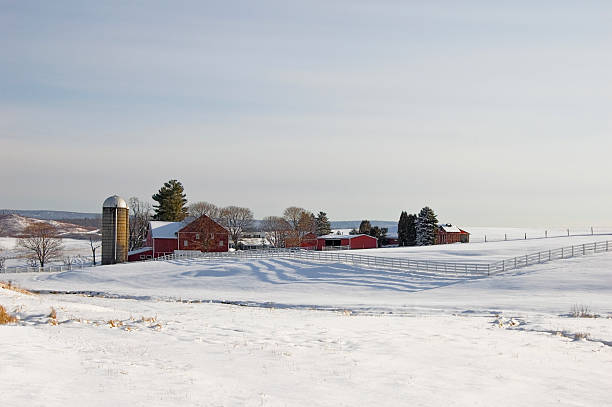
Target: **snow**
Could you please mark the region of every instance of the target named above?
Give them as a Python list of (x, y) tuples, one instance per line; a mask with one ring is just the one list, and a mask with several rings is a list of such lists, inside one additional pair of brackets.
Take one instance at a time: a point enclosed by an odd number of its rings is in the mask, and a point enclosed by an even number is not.
[(45, 220), (21, 216), (17, 214), (9, 214), (5, 215), (0, 215), (0, 229), (2, 233), (8, 236), (20, 236), (28, 226), (41, 223), (48, 224), (56, 228), (60, 235), (68, 235), (73, 234), (84, 235), (97, 234), (99, 230), (92, 229), (69, 223), (56, 221), (57, 220)]
[[(472, 278), (456, 275), (406, 273), (340, 264), (276, 258), (252, 260), (189, 260), (124, 264), (98, 267), (76, 272), (0, 275), (32, 290), (82, 291), (81, 295), (57, 294), (27, 295), (0, 288), (0, 303), (20, 317), (19, 325), (0, 326), (0, 385), (4, 405), (80, 406), (85, 399), (90, 406), (124, 405), (145, 406), (305, 406), (402, 405), (505, 406), (528, 405), (594, 406), (609, 405), (612, 355), (612, 252), (553, 262), (487, 278)], [(476, 244), (471, 257), (515, 256), (552, 241), (574, 244), (582, 238), (573, 238)], [(575, 305), (585, 306), (598, 318), (571, 318), (570, 313)], [(445, 256), (450, 247), (437, 247), (421, 253)], [(56, 308), (59, 325), (49, 325), (50, 307)], [(367, 250), (368, 254), (390, 250), (405, 252), (404, 248)], [(460, 247), (459, 258), (469, 245), (450, 245)]]
[[(7, 256), (6, 266), (19, 266), (27, 264), (26, 260), (20, 257), (19, 249), (16, 246), (18, 238), (12, 237), (0, 237), (0, 256)], [(81, 257), (90, 259), (92, 255), (92, 252), (89, 240), (65, 238), (62, 239), (62, 244), (64, 248), (63, 253), (64, 257)], [(98, 248), (96, 252), (98, 258), (101, 254), (101, 248)], [(61, 264), (63, 260), (59, 259), (54, 262), (55, 263)], [(93, 243), (100, 246), (100, 241), (98, 241)]]
[(150, 226), (152, 233), (152, 238), (161, 238), (176, 239), (178, 231), (183, 228), (186, 224), (183, 222), (173, 222), (155, 221), (151, 221)]
[(601, 235), (595, 236), (588, 235), (584, 236), (556, 237), (522, 240), (472, 243), (459, 243), (429, 246), (396, 247), (358, 250), (351, 251), (351, 253), (375, 256), (421, 260), (433, 260), (442, 262), (465, 263), (489, 263), (531, 253), (596, 242), (612, 240), (612, 235)]
[(150, 251), (152, 251), (152, 247), (142, 247), (128, 252), (128, 255), (133, 255), (143, 253)]
[(456, 226), (445, 224), (441, 224), (437, 226), (448, 233), (460, 233), (461, 231), (461, 229)]

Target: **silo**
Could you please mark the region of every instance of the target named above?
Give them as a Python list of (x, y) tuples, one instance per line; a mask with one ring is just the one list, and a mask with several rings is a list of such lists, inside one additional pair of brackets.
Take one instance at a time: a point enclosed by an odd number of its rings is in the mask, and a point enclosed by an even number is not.
[(102, 227), (102, 265), (126, 262), (128, 258), (129, 226), (129, 210), (126, 201), (120, 197), (115, 195), (106, 199), (103, 204)]

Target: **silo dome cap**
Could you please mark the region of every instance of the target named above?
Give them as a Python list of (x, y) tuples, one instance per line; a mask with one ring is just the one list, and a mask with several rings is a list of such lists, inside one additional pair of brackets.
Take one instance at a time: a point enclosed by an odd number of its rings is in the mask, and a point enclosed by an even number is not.
[(128, 206), (126, 202), (122, 197), (115, 195), (113, 195), (105, 200), (103, 204), (103, 208), (128, 208)]

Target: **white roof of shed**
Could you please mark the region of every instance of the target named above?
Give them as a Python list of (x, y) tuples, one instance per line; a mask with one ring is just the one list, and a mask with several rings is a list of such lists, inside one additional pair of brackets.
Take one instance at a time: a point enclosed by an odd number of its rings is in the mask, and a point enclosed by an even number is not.
[(151, 221), (150, 225), (152, 236), (152, 238), (170, 238), (174, 239), (177, 238), (176, 233), (187, 224), (180, 222), (173, 222), (155, 221)]
[(438, 227), (448, 233), (460, 233), (461, 231), (457, 226), (453, 226), (448, 224), (440, 224), (442, 225), (438, 225)]
[(128, 255), (132, 255), (142, 253), (149, 251), (152, 251), (152, 247), (141, 247), (143, 248), (136, 249), (128, 252)]

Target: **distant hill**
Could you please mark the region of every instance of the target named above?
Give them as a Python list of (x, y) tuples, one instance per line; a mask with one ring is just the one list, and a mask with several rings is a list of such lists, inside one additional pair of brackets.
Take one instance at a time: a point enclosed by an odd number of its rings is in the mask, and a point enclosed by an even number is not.
[(81, 239), (85, 239), (97, 232), (97, 227), (92, 227), (82, 226), (70, 223), (51, 220), (44, 220), (21, 216), (22, 215), (14, 214), (10, 214), (0, 215), (0, 236), (5, 236), (18, 237), (30, 225), (43, 222), (43, 223), (47, 223), (57, 228), (62, 237)]
[(56, 220), (79, 219), (96, 219), (101, 217), (101, 213), (87, 213), (64, 211), (42, 210), (29, 210), (7, 209), (0, 209), (0, 215), (15, 214), (26, 217), (44, 220)]

